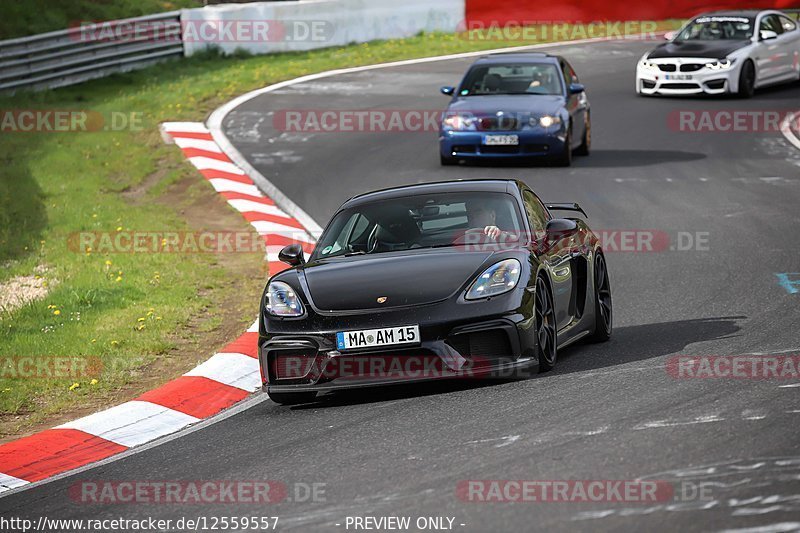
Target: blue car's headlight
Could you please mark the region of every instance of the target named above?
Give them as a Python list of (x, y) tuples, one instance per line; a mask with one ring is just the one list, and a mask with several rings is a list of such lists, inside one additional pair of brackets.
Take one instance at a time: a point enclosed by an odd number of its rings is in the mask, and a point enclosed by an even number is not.
[(265, 300), (265, 308), (268, 313), (275, 316), (284, 317), (296, 317), (304, 315), (304, 308), (296, 292), (287, 284), (279, 281), (275, 281), (270, 283), (267, 289)]
[(519, 281), (521, 273), (521, 265), (519, 261), (515, 259), (507, 259), (494, 264), (483, 272), (472, 284), (466, 293), (465, 298), (468, 300), (472, 300), (490, 297), (505, 293), (513, 289)]
[(462, 131), (476, 131), (477, 121), (476, 117), (468, 113), (447, 113), (443, 120), (442, 124), (443, 130)]

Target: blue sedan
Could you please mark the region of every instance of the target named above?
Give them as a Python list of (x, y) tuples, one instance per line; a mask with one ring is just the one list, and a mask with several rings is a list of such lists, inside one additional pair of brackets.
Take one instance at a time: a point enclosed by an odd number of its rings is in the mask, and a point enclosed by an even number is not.
[(538, 53), (500, 53), (481, 57), (470, 68), (459, 87), (442, 87), (441, 92), (452, 97), (441, 124), (439, 140), (441, 165), (454, 165), (460, 160), (493, 158), (547, 157), (566, 167), (572, 163), (573, 152), (579, 155), (588, 155), (591, 142), (590, 107), (585, 90), (570, 64), (562, 57)]

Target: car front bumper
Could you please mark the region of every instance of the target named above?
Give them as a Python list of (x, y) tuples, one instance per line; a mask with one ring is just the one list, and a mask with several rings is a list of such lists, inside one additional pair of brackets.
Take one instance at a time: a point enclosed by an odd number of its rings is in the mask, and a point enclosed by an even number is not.
[[(440, 148), (440, 154), (445, 157), (451, 157), (459, 159), (534, 157), (552, 156), (562, 155), (565, 145), (566, 136), (564, 128), (555, 126), (547, 129), (541, 128), (507, 131), (476, 132), (472, 131), (442, 131), (439, 136)], [(487, 135), (517, 135), (519, 139), (519, 145), (487, 145), (485, 141)]]
[[(676, 72), (665, 72), (661, 70), (645, 69), (639, 63), (637, 67), (636, 82), (636, 89), (638, 93), (646, 95), (687, 95), (704, 94), (715, 95), (736, 92), (738, 88), (738, 65), (734, 65), (727, 69), (721, 70), (715, 70), (705, 67), (693, 72), (679, 72), (680, 64), (674, 61), (662, 61), (658, 65), (675, 65)], [(704, 60), (697, 60), (698, 63)]]
[[(330, 390), (451, 378), (526, 377), (537, 365), (533, 318), (520, 311), (519, 298), (500, 298), (478, 305), (457, 304), (461, 314), (455, 314), (453, 301), (407, 309), (388, 310), (376, 313), (341, 316), (316, 316), (301, 329), (292, 327), (291, 322), (277, 324), (262, 317), (259, 339), (259, 358), (263, 391), (279, 393)], [(358, 349), (343, 351), (337, 349), (336, 332), (419, 324), (420, 341), (417, 345)], [(526, 290), (521, 289), (527, 299), (533, 295)]]

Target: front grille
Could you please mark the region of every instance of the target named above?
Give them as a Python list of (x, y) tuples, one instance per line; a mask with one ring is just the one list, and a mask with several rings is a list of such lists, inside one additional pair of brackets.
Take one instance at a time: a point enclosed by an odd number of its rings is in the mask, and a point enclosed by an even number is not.
[(698, 89), (698, 85), (693, 83), (665, 83), (660, 86), (664, 89)]
[(476, 146), (472, 145), (457, 145), (453, 146), (451, 151), (454, 153), (475, 153), (476, 151)]
[(478, 131), (513, 131), (518, 129), (519, 125), (519, 121), (513, 117), (502, 116), (498, 117), (484, 117), (478, 119)]
[(519, 153), (519, 145), (486, 145), (481, 147), (481, 152), (485, 154), (512, 154)]
[(545, 152), (549, 151), (549, 146), (546, 144), (524, 144), (522, 148), (524, 152), (535, 153)]
[(273, 374), (278, 380), (299, 379), (307, 375), (311, 369), (315, 358), (315, 354), (311, 354), (299, 352), (281, 351), (276, 354), (272, 359), (272, 368)]
[(676, 70), (676, 65), (672, 64), (659, 64), (658, 66), (661, 71), (664, 72), (675, 72)]
[(325, 381), (341, 379), (347, 380), (370, 379), (412, 379), (441, 377), (445, 371), (445, 367), (440, 357), (429, 350), (421, 348), (411, 348), (385, 352), (365, 353), (342, 355), (331, 359), (325, 367), (322, 374)]
[(459, 334), (448, 337), (446, 342), (467, 359), (472, 361), (473, 366), (477, 367), (490, 365), (501, 360), (508, 360), (513, 358), (511, 343), (506, 332), (501, 329), (491, 329), (489, 330)]
[(699, 64), (691, 63), (689, 64), (682, 64), (680, 67), (680, 71), (683, 72), (695, 72), (703, 68), (704, 64)]

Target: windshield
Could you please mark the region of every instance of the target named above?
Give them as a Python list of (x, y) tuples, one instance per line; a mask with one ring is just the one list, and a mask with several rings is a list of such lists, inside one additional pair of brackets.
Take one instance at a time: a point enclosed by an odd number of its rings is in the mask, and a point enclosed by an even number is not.
[(349, 255), (371, 254), (425, 248), (457, 246), (467, 233), (478, 232), (483, 238), (486, 227), (495, 227), (499, 230), (514, 235), (519, 235), (522, 228), (516, 202), (511, 195), (504, 193), (469, 192), (410, 196), (373, 202), (341, 211), (335, 215), (316, 247), (310, 260)]
[(459, 92), (459, 96), (484, 95), (521, 94), (563, 95), (563, 88), (557, 67), (553, 64), (508, 64), (479, 65), (472, 67), (461, 86)]
[(678, 35), (675, 40), (678, 41), (696, 41), (700, 40), (705, 41), (728, 40), (748, 40), (753, 37), (754, 29), (754, 20), (748, 17), (732, 16), (707, 16), (697, 18), (684, 28)]

